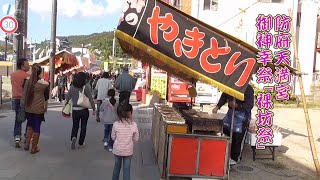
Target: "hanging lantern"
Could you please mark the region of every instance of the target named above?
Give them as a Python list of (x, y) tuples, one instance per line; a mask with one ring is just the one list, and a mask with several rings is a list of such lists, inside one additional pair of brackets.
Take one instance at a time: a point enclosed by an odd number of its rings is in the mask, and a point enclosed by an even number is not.
[(60, 59), (56, 59), (55, 62), (55, 67), (57, 68), (61, 67), (62, 62), (62, 58), (58, 58)]

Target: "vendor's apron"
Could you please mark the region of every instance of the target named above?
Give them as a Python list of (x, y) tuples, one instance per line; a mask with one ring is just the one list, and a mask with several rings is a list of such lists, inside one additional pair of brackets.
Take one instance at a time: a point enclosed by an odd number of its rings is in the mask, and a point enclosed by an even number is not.
[[(234, 127), (233, 132), (242, 133), (245, 127), (244, 125), (247, 121), (247, 117), (246, 116), (245, 111), (239, 111), (235, 110), (234, 117)], [(228, 111), (223, 121), (224, 121), (224, 128), (228, 130), (229, 131), (231, 130), (231, 126), (232, 114), (233, 109), (231, 108), (230, 107)]]

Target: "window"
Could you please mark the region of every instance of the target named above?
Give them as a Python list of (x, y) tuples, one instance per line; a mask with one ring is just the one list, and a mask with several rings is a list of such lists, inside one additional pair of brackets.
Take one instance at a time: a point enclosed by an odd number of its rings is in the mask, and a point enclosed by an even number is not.
[(217, 11), (218, 7), (218, 0), (204, 0), (204, 8), (202, 9), (206, 10)]
[(179, 9), (180, 9), (181, 5), (180, 0), (170, 0), (170, 3), (169, 4)]

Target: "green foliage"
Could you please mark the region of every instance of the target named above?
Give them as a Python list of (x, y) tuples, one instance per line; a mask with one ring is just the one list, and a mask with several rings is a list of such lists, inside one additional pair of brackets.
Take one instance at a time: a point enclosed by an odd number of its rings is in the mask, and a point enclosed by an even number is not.
[[(91, 46), (87, 47), (99, 58), (97, 59), (106, 60), (111, 56), (112, 56), (113, 40), (113, 32), (103, 32), (101, 33), (95, 33), (88, 35), (77, 35), (67, 36), (67, 38), (69, 42), (71, 47), (75, 47), (80, 48), (81, 44), (88, 45), (86, 44), (91, 44)], [(116, 57), (124, 57), (124, 54), (119, 44), (117, 38), (116, 40)], [(39, 48), (46, 49), (47, 46), (49, 46), (49, 41), (46, 40), (36, 45)]]
[[(13, 51), (13, 46), (12, 45), (8, 43), (7, 46), (7, 54), (11, 54)], [(0, 44), (0, 52), (5, 52), (5, 44), (3, 43), (4, 44)]]

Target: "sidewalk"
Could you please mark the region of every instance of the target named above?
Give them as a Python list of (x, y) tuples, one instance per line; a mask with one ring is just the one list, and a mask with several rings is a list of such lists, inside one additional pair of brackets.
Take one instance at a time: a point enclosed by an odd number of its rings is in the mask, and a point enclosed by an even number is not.
[[(0, 180), (93, 180), (111, 180), (114, 162), (112, 153), (105, 150), (102, 143), (104, 123), (97, 123), (94, 117), (90, 115), (87, 132), (86, 143), (87, 147), (73, 151), (70, 150), (70, 136), (72, 124), (72, 119), (66, 119), (62, 117), (61, 112), (62, 105), (57, 103), (51, 103), (49, 106), (49, 111), (46, 115), (46, 121), (42, 125), (40, 141), (40, 146), (41, 151), (36, 155), (32, 155), (20, 149), (15, 149), (13, 145), (12, 131), (14, 114), (12, 111), (6, 112), (1, 111), (0, 122)], [(160, 179), (157, 166), (155, 165), (155, 161), (151, 153), (152, 151), (151, 141), (149, 141), (151, 124), (151, 113), (143, 109), (134, 112), (133, 118), (138, 124), (140, 132), (140, 141), (136, 144), (131, 167), (132, 180), (143, 180)]]

